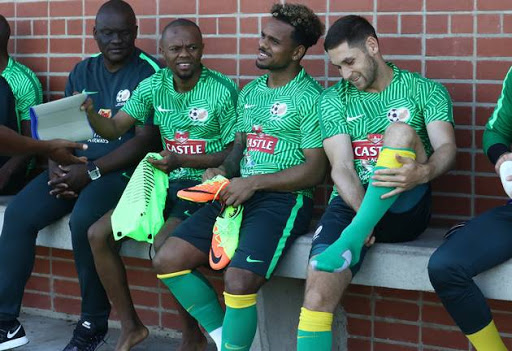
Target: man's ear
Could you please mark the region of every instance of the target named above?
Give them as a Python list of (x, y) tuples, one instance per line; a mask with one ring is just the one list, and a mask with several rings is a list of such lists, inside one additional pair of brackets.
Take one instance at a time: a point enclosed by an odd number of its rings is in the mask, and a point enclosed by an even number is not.
[(295, 61), (299, 61), (302, 59), (306, 52), (306, 49), (304, 45), (298, 45), (295, 49), (293, 53), (292, 59)]
[(369, 53), (373, 56), (374, 56), (379, 53), (379, 44), (376, 38), (372, 36), (369, 36), (366, 40), (365, 46), (368, 53)]

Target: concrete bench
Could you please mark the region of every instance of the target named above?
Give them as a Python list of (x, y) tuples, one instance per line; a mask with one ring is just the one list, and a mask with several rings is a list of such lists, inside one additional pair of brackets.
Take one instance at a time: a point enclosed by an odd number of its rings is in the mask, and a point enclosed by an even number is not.
[[(252, 350), (294, 350), (297, 323), (302, 301), (312, 234), (308, 234), (297, 240), (277, 269), (274, 278), (262, 288), (258, 297), (258, 330)], [(441, 244), (445, 230), (429, 228), (419, 239), (411, 242), (396, 244), (376, 244), (368, 253), (360, 271), (354, 280), (355, 284), (406, 290), (433, 291), (427, 275), (427, 266), (429, 258), (435, 249)], [(512, 300), (512, 265), (512, 260), (480, 275), (476, 279), (486, 297), (501, 300)], [(69, 216), (64, 218), (45, 228), (38, 234), (37, 245), (71, 250), (71, 238), (68, 225)], [(336, 350), (346, 350), (346, 319), (340, 307), (334, 320)], [(148, 259), (148, 245), (131, 241), (124, 244), (121, 253), (125, 256)], [(8, 198), (0, 197), (0, 225), (3, 225), (3, 216)]]

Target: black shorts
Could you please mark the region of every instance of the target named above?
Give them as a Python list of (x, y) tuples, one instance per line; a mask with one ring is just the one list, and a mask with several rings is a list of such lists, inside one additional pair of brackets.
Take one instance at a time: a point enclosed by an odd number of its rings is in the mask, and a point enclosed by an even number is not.
[[(304, 196), (291, 193), (269, 192), (256, 192), (244, 205), (244, 210), (240, 233), (239, 245), (228, 267), (234, 267), (250, 271), (265, 278), (269, 279), (283, 256), (297, 237), (307, 232), (312, 215), (313, 203), (312, 199)], [(194, 215), (182, 223), (175, 231), (172, 236), (180, 238), (190, 243), (206, 254), (208, 254), (211, 246), (212, 230), (216, 217), (221, 213), (221, 203), (215, 202), (205, 206), (197, 211)]]
[(194, 180), (178, 180), (174, 181), (170, 181), (168, 191), (165, 209), (164, 210), (164, 218), (178, 218), (184, 220), (191, 216), (199, 209), (205, 205), (201, 203), (197, 203), (181, 199), (177, 197), (177, 192), (182, 189), (191, 187), (196, 185), (201, 182)]
[[(403, 242), (414, 240), (427, 228), (431, 215), (431, 192), (430, 185), (421, 185), (416, 188), (402, 194), (377, 224), (374, 230), (374, 234), (376, 242), (390, 243)], [(339, 196), (331, 200), (328, 207), (320, 220), (313, 237), (311, 252), (310, 257), (318, 255), (339, 238), (344, 229), (350, 224), (356, 213)], [(355, 266), (350, 268), (354, 277), (359, 270), (365, 255), (369, 248), (363, 245), (359, 261)]]

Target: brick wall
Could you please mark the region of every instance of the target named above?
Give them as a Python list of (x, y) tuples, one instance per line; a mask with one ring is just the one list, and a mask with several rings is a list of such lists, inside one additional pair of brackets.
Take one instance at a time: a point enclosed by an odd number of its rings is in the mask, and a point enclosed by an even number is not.
[[(434, 224), (447, 224), (476, 215), (486, 209), (503, 203), (501, 184), (480, 148), (484, 125), (499, 95), (502, 81), (512, 61), (509, 49), (512, 43), (512, 2), (508, 0), (298, 0), (316, 10), (327, 26), (343, 14), (354, 13), (364, 15), (375, 24), (381, 39), (382, 49), (387, 58), (400, 66), (440, 81), (448, 88), (454, 102), (457, 142), (459, 148), (456, 170), (434, 182)], [(203, 30), (206, 44), (204, 61), (208, 66), (226, 73), (243, 85), (261, 73), (254, 65), (258, 36), (272, 0), (129, 0), (138, 15), (139, 35), (137, 45), (151, 54), (157, 55), (158, 32), (173, 18), (184, 17), (197, 21)], [(15, 57), (36, 71), (43, 85), (47, 100), (61, 97), (67, 75), (76, 62), (98, 51), (91, 35), (95, 12), (103, 1), (92, 0), (66, 1), (0, 1), (0, 12), (8, 18), (12, 27), (11, 51)], [(370, 350), (369, 337), (374, 336), (373, 350), (416, 350), (416, 344), (429, 345), (422, 350), (468, 349), (467, 343), (447, 321), (439, 305), (430, 294), (355, 288), (347, 299), (361, 302), (349, 307), (353, 350)], [(70, 253), (58, 250), (40, 249), (35, 274), (30, 283), (25, 300), (25, 304), (69, 313), (77, 313), (79, 309), (78, 290)], [(130, 281), (143, 318), (148, 324), (174, 327), (172, 305), (150, 272), (147, 261), (128, 260), (130, 267)], [(304, 60), (304, 65), (325, 87), (339, 80), (336, 72), (329, 64), (321, 48), (318, 44)], [(331, 185), (325, 184), (316, 193), (317, 215), (321, 214)], [(510, 310), (510, 304), (495, 303), (498, 311)], [(388, 338), (400, 342), (404, 346), (385, 346)], [(394, 315), (392, 305), (411, 307), (398, 310), (400, 315)]]

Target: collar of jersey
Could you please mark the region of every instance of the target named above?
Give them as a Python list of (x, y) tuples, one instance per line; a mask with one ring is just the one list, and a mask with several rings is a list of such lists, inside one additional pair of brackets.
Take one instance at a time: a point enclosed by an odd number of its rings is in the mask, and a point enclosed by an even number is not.
[(302, 67), (298, 74), (290, 81), (286, 84), (283, 86), (276, 88), (269, 88), (267, 84), (268, 79), (269, 75), (268, 73), (260, 77), (260, 81), (258, 85), (258, 88), (263, 91), (270, 92), (274, 93), (280, 91), (282, 88), (283, 90), (301, 80), (307, 74), (304, 68)]

